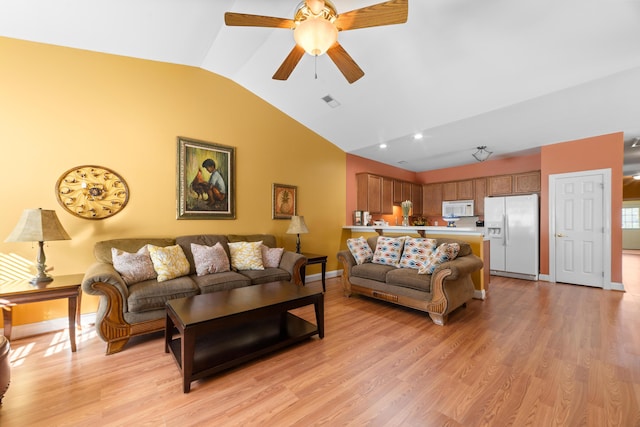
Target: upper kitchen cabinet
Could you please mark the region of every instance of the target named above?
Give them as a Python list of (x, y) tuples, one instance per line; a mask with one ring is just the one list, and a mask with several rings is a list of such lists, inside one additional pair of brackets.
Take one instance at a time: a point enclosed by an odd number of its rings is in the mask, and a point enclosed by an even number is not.
[(404, 181), (397, 180), (393, 180), (393, 204), (400, 205), (403, 201), (407, 200), (411, 200), (411, 195), (412, 187), (413, 183)]
[(391, 179), (367, 173), (356, 174), (357, 188), (356, 210), (369, 211), (372, 214), (391, 214), (393, 211), (393, 180)]
[(484, 216), (484, 199), (487, 194), (486, 187), (487, 178), (478, 178), (473, 180), (474, 182), (474, 196), (473, 198), (474, 202), (475, 216)]
[(432, 184), (424, 184), (422, 187), (422, 212), (424, 216), (442, 216), (443, 187), (443, 183), (434, 183)]
[(442, 184), (442, 200), (447, 201), (466, 200), (470, 200), (474, 198), (474, 180), (465, 180), (463, 181), (446, 182)]
[(487, 178), (487, 196), (506, 196), (516, 194), (520, 194), (537, 193), (541, 191), (541, 180), (540, 171), (534, 171), (530, 172), (509, 175), (491, 176)]
[(422, 185), (418, 184), (411, 184), (411, 196), (409, 200), (413, 201), (412, 202), (412, 208), (414, 216), (421, 216), (423, 213), (423, 205), (422, 200), (423, 196), (422, 189)]

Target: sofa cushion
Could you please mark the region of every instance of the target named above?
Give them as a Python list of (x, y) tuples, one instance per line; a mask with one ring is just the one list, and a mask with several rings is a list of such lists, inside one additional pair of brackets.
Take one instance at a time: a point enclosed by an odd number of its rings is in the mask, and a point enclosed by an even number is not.
[(173, 299), (196, 295), (200, 292), (194, 281), (188, 276), (184, 276), (179, 278), (158, 282), (155, 280), (149, 280), (137, 283), (129, 286), (129, 295), (127, 299), (128, 308), (130, 312), (142, 312), (160, 309), (164, 309), (166, 301)]
[(266, 268), (263, 270), (244, 270), (240, 272), (243, 275), (249, 277), (252, 285), (260, 284), (277, 281), (290, 281), (291, 277), (289, 273), (283, 269), (277, 268)]
[(157, 274), (154, 269), (146, 244), (135, 253), (126, 252), (116, 248), (112, 248), (112, 255), (113, 265), (116, 271), (120, 274), (127, 285), (131, 285), (139, 282), (156, 278)]
[(437, 247), (445, 243), (455, 243), (459, 244), (460, 248), (457, 257), (461, 257), (469, 255), (473, 253), (472, 249), (469, 243), (464, 241), (452, 238), (437, 238)]
[(351, 276), (378, 281), (383, 283), (386, 282), (386, 276), (388, 272), (396, 269), (396, 267), (387, 265), (370, 263), (364, 263), (366, 264), (356, 265), (351, 268)]
[(263, 270), (264, 268), (262, 260), (262, 250), (261, 252), (262, 241), (258, 241), (256, 242), (234, 242), (228, 244), (230, 251), (232, 268), (239, 271), (242, 270)]
[(280, 261), (284, 252), (284, 248), (270, 248), (264, 244), (261, 246), (263, 265), (266, 268), (275, 268), (279, 267)]
[(197, 275), (202, 276), (208, 274), (230, 271), (230, 265), (228, 256), (221, 244), (218, 242), (214, 246), (198, 245), (200, 244), (191, 243), (191, 251), (193, 255)]
[(386, 276), (386, 284), (400, 286), (427, 292), (431, 292), (431, 275), (419, 274), (418, 269), (399, 268), (388, 272)]
[(243, 287), (251, 285), (251, 281), (249, 277), (239, 273), (230, 271), (202, 276), (190, 276), (200, 290), (201, 293), (207, 293)]
[(426, 261), (428, 256), (435, 250), (437, 241), (435, 239), (423, 238), (415, 238), (406, 236), (404, 246), (399, 264), (400, 268), (420, 269)]
[(396, 238), (384, 236), (379, 236), (377, 242), (372, 262), (378, 264), (389, 265), (397, 267), (400, 261), (405, 238), (406, 237), (400, 237)]
[(157, 280), (161, 282), (183, 276), (189, 274), (190, 268), (189, 262), (187, 260), (182, 249), (179, 245), (174, 245), (166, 247), (160, 247), (153, 245), (148, 245), (149, 252), (153, 263), (154, 269), (158, 275)]
[(349, 250), (354, 258), (357, 264), (361, 264), (371, 262), (373, 258), (373, 252), (364, 237), (355, 238), (347, 239), (347, 246)]
[(450, 261), (456, 258), (460, 250), (460, 245), (457, 243), (443, 243), (429, 256), (425, 264), (419, 269), (418, 274), (427, 274), (429, 275), (433, 273), (437, 266), (447, 261)]
[(227, 237), (223, 235), (213, 234), (203, 234), (201, 235), (190, 235), (180, 236), (175, 239), (176, 244), (180, 245), (190, 265), (190, 269), (189, 274), (191, 275), (196, 274), (195, 262), (191, 248), (191, 243), (213, 247), (219, 242), (229, 257), (229, 249), (227, 245), (228, 243)]

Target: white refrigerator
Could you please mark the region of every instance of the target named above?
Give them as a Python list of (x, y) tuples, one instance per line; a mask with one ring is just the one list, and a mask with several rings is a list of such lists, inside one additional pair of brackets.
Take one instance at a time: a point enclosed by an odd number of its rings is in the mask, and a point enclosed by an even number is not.
[(485, 233), (490, 242), (490, 274), (532, 280), (537, 280), (539, 272), (539, 218), (538, 197), (537, 193), (529, 195), (496, 197), (486, 197), (484, 206), (485, 220)]

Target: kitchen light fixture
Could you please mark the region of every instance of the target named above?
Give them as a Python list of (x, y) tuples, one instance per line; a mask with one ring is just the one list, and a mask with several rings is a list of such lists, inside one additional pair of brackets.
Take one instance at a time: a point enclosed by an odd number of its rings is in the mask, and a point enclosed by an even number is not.
[(634, 177), (631, 177), (635, 180), (640, 180), (640, 173), (638, 173), (632, 176)]
[(631, 144), (631, 148), (635, 148), (639, 146), (640, 144), (640, 137), (635, 137), (633, 141), (634, 141), (632, 145)]
[(39, 242), (39, 251), (37, 257), (37, 276), (31, 279), (29, 283), (38, 284), (42, 282), (49, 282), (54, 279), (46, 273), (46, 258), (43, 247), (44, 241), (67, 240), (71, 239), (59, 221), (55, 211), (54, 210), (32, 209), (25, 209), (16, 226), (5, 242)]
[(478, 146), (476, 152), (471, 155), (477, 160), (477, 161), (482, 162), (486, 160), (490, 157), (493, 152), (488, 151), (486, 146)]

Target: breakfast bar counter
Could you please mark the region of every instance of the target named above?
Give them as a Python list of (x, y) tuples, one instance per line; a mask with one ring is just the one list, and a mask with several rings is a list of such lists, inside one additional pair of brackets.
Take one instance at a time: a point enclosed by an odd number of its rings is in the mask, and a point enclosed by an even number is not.
[(462, 235), (484, 236), (484, 227), (457, 227), (435, 226), (381, 226), (375, 225), (373, 226), (344, 226), (343, 229), (349, 229), (352, 233), (375, 232), (380, 235), (389, 234), (405, 234), (416, 233), (423, 237), (430, 235), (451, 235), (451, 237)]

